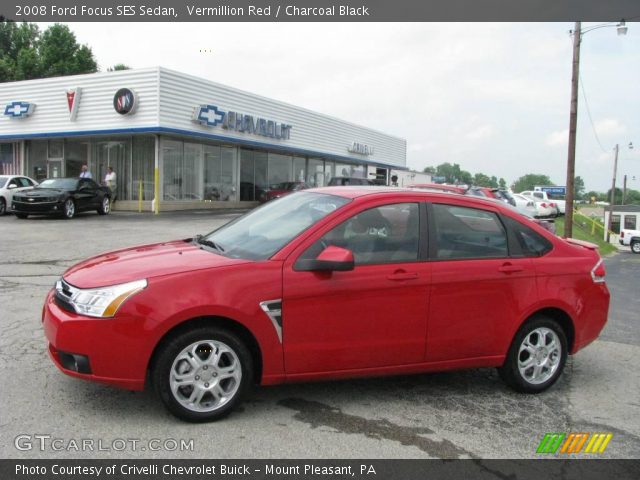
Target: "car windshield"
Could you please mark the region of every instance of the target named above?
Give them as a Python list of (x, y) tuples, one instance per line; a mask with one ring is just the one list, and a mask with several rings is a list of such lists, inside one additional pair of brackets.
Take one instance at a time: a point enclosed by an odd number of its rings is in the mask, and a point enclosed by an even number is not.
[(350, 199), (332, 195), (309, 192), (297, 192), (269, 203), (246, 214), (232, 222), (196, 240), (199, 243), (211, 246), (224, 256), (254, 260), (264, 260), (270, 257), (302, 232), (321, 219), (350, 202)]
[(71, 190), (75, 189), (78, 180), (71, 178), (55, 178), (51, 179), (47, 179), (40, 183), (39, 188), (49, 188), (67, 190)]
[(8, 179), (5, 177), (0, 177), (0, 188), (3, 188), (5, 185)]

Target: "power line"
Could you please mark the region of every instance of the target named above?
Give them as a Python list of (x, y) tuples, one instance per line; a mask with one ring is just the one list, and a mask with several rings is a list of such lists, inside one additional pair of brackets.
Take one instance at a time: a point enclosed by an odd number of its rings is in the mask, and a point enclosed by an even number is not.
[(609, 153), (609, 151), (604, 148), (601, 143), (594, 125), (587, 98), (583, 80), (582, 79), (581, 74), (579, 74), (579, 82), (583, 96), (588, 116), (592, 129), (594, 136), (603, 153)]

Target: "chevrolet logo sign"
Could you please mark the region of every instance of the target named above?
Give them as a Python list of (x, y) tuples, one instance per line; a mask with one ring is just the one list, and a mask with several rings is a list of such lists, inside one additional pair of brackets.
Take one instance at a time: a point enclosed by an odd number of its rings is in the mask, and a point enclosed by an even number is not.
[(36, 199), (33, 198), (28, 198), (28, 201), (32, 202)]

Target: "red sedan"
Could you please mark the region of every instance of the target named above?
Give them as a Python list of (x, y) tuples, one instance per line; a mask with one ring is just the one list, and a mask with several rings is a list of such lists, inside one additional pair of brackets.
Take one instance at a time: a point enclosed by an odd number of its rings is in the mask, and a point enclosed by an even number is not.
[(498, 367), (501, 377), (517, 391), (538, 393), (556, 383), (568, 357), (595, 340), (606, 323), (609, 300), (603, 264), (593, 244), (559, 238), (505, 206), (478, 198), (426, 191), (368, 187), (310, 188), (275, 200), (206, 235), (190, 239), (121, 250), (91, 258), (67, 270), (47, 298), (42, 313), (51, 359), (65, 374), (135, 390), (142, 390), (148, 377), (170, 412), (188, 421), (207, 421), (223, 417), (238, 405), (252, 384), (270, 385), (285, 382), (436, 371), (475, 367)]

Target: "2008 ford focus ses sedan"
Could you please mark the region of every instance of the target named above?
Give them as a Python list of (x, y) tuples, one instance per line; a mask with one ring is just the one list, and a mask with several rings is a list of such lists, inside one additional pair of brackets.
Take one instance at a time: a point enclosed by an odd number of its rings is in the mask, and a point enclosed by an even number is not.
[(120, 250), (94, 257), (68, 269), (45, 300), (43, 320), (52, 360), (65, 374), (136, 390), (143, 389), (148, 378), (169, 411), (186, 421), (212, 421), (227, 414), (241, 402), (251, 385), (375, 375), (402, 374), (476, 367), (497, 367), (503, 380), (517, 391), (539, 393), (554, 384), (561, 374), (568, 354), (574, 354), (597, 338), (606, 322), (609, 300), (604, 267), (594, 244), (559, 238), (509, 208), (486, 200), (454, 194), (373, 187), (336, 187), (302, 191), (271, 202), (208, 234), (184, 240)]

